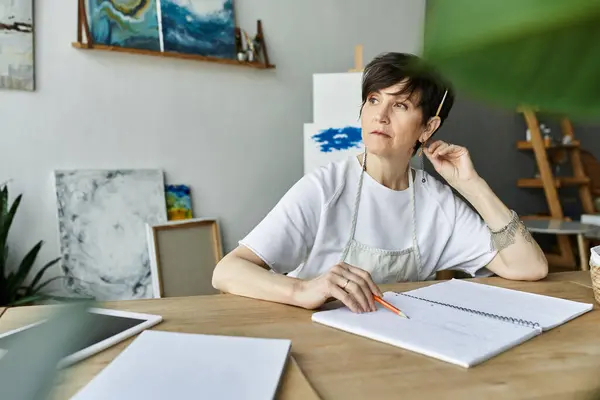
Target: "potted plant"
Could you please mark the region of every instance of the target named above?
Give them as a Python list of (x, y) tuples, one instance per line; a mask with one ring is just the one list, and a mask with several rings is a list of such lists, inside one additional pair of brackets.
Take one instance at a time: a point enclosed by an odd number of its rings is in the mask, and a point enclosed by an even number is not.
[(6, 182), (0, 186), (0, 306), (10, 306), (29, 305), (41, 301), (51, 299), (59, 300), (64, 298), (43, 293), (42, 289), (55, 280), (63, 278), (62, 276), (56, 277), (43, 281), (44, 274), (62, 258), (60, 257), (53, 259), (40, 268), (28, 284), (25, 283), (37, 258), (44, 241), (39, 241), (23, 258), (16, 266), (8, 266), (8, 257), (9, 249), (7, 241), (12, 223), (21, 201), (22, 195), (17, 196), (9, 207), (8, 188)]

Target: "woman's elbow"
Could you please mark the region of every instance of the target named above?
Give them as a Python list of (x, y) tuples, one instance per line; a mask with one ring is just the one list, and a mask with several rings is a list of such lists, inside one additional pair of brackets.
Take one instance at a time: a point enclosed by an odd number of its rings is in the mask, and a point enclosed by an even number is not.
[(213, 288), (222, 292), (227, 292), (227, 285), (228, 281), (227, 272), (227, 266), (225, 265), (227, 262), (227, 256), (220, 260), (215, 267), (213, 271), (211, 285), (212, 283)]
[(529, 267), (528, 275), (526, 280), (534, 281), (538, 281), (546, 278), (549, 272), (548, 262), (545, 256), (542, 253), (540, 258), (534, 263), (530, 264), (530, 269)]
[(532, 260), (528, 260), (523, 257), (520, 262), (507, 262), (501, 257), (496, 258), (487, 266), (491, 271), (500, 277), (511, 280), (524, 281), (538, 281), (547, 277), (549, 271), (547, 259), (543, 253), (540, 253), (540, 255)]
[(238, 293), (248, 286), (248, 282), (258, 278), (256, 272), (268, 269), (265, 263), (261, 259), (248, 249), (242, 246), (240, 246), (224, 256), (216, 265), (213, 271), (212, 278), (212, 286), (216, 289), (226, 293)]
[(547, 260), (545, 256), (543, 256), (542, 259), (539, 264), (538, 269), (538, 279), (535, 280), (540, 280), (546, 278), (549, 272), (549, 268)]

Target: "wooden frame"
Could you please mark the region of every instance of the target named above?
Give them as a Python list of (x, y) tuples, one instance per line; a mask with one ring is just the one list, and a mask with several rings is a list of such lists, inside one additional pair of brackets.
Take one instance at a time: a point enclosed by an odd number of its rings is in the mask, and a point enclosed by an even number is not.
[[(276, 66), (270, 63), (261, 20), (257, 20), (257, 33), (256, 37), (260, 45), (260, 49), (263, 61), (241, 61), (234, 59), (198, 55), (174, 52), (163, 52), (143, 49), (127, 48), (116, 46), (108, 46), (93, 43), (87, 18), (85, 0), (78, 0), (77, 40), (78, 41), (71, 43), (73, 47), (79, 49), (94, 50), (98, 50), (156, 56), (170, 58), (174, 58), (217, 63), (221, 64), (236, 65), (260, 69), (274, 69)], [(240, 28), (236, 28), (237, 33)]]
[[(152, 278), (153, 298), (196, 295), (216, 294), (220, 292), (212, 287), (212, 274), (214, 267), (223, 257), (223, 251), (218, 221), (213, 218), (193, 218), (193, 219), (169, 221), (161, 224), (147, 225), (147, 238)], [(205, 237), (209, 233), (210, 239)]]

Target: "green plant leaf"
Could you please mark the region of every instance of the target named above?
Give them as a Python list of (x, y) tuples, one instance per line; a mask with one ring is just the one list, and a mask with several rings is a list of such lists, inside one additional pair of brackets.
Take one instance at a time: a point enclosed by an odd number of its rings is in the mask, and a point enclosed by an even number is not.
[[(3, 231), (4, 221), (8, 212), (8, 189), (6, 185), (3, 185), (0, 191), (0, 231)], [(5, 274), (8, 255), (8, 246), (5, 242), (0, 244), (0, 251), (3, 253), (0, 257), (0, 283), (2, 283), (1, 288), (4, 288), (5, 284)]]
[(47, 270), (58, 262), (63, 257), (59, 257), (53, 260), (52, 260), (45, 265), (37, 272), (29, 286), (28, 290), (28, 294), (32, 293), (34, 288), (42, 278), (44, 274)]
[(14, 295), (17, 289), (22, 286), (24, 281), (31, 270), (32, 267), (43, 244), (43, 241), (39, 241), (25, 256), (21, 262), (17, 270), (14, 275), (11, 279), (7, 281), (7, 289), (10, 299), (14, 298)]
[(5, 273), (7, 264), (8, 263), (9, 247), (10, 246), (6, 245), (2, 248), (0, 248), (0, 291), (5, 287), (6, 279)]
[(440, 71), (458, 90), (503, 107), (514, 109), (520, 106), (529, 106), (553, 113), (564, 114), (583, 119), (600, 118), (600, 53), (599, 49), (600, 25), (600, 0), (572, 0), (566, 1), (520, 0), (487, 1), (473, 0), (428, 0), (423, 57)]
[(49, 300), (54, 300), (64, 302), (88, 302), (95, 299), (92, 297), (69, 297), (53, 295), (45, 294), (43, 295)]
[[(7, 239), (13, 220), (21, 201), (22, 195), (19, 195), (15, 200), (11, 206), (7, 213), (0, 218), (0, 249), (5, 249), (7, 244)], [(4, 262), (0, 266), (2, 268), (0, 271), (0, 275), (5, 276)]]
[(7, 214), (8, 210), (8, 189), (6, 185), (5, 184), (0, 191), (0, 218), (2, 218)]
[(40, 290), (52, 282), (57, 280), (60, 279), (64, 279), (67, 277), (63, 276), (57, 276), (47, 280), (36, 287), (33, 287), (33, 285), (31, 285), (28, 292), (26, 293), (29, 295), (37, 294)]
[(15, 306), (19, 306), (28, 305), (37, 301), (44, 300), (48, 298), (44, 295), (34, 295), (30, 296), (27, 296), (19, 298), (9, 303), (8, 302), (8, 306), (15, 307)]

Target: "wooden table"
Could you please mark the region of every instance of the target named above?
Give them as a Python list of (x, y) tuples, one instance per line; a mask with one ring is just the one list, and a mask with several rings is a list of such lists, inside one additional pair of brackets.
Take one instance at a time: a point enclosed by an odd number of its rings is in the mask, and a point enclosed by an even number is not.
[(544, 282), (557, 282), (562, 281), (574, 283), (587, 287), (591, 289), (592, 287), (591, 274), (587, 271), (583, 272), (577, 271), (572, 272), (567, 272), (553, 273), (548, 275)]
[[(288, 306), (228, 295), (107, 302), (103, 306), (116, 309), (161, 314), (165, 321), (154, 328), (158, 330), (291, 339), (293, 356), (321, 399), (406, 398), (483, 399), (508, 398), (513, 399), (536, 398), (543, 399), (588, 398), (593, 393), (600, 393), (600, 314), (597, 303), (594, 310), (568, 323), (534, 338), (471, 369), (466, 369), (401, 349), (313, 323), (310, 319), (311, 311)], [(513, 282), (497, 278), (479, 278), (474, 280), (488, 284), (595, 304), (588, 272), (554, 273), (541, 282)], [(130, 343), (129, 339), (70, 368), (57, 384), (57, 398), (66, 398), (84, 385)], [(38, 319), (49, 306), (35, 306), (9, 309), (0, 319), (0, 332), (19, 327)], [(301, 378), (287, 383), (279, 398), (302, 398), (299, 394), (306, 389)], [(385, 290), (405, 291), (436, 282), (421, 282), (386, 285)]]

